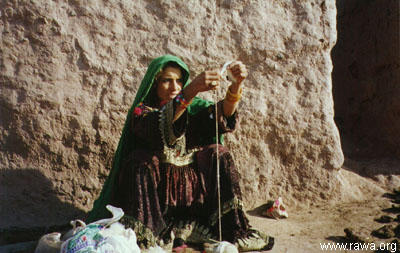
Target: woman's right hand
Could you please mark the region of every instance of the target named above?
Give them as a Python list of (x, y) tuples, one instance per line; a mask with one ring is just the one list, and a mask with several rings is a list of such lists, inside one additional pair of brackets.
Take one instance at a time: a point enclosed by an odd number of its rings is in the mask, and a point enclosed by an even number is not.
[[(212, 70), (210, 71), (205, 71), (200, 74), (189, 84), (184, 88), (182, 92), (185, 99), (190, 103), (199, 92), (202, 92), (217, 89), (219, 85), (221, 80), (221, 77), (218, 70)], [(174, 122), (180, 117), (185, 109), (183, 108), (185, 107), (178, 107), (175, 113), (173, 121)]]
[(212, 70), (208, 71), (205, 71), (201, 73), (189, 84), (183, 89), (183, 94), (184, 98), (188, 101), (192, 101), (193, 98), (200, 92), (208, 91), (210, 90), (214, 90), (218, 88), (222, 79), (220, 75), (218, 70)]
[(220, 75), (218, 70), (208, 70), (210, 71), (205, 71), (199, 74), (189, 85), (194, 90), (198, 93), (201, 92), (212, 90), (214, 90), (218, 88), (222, 79), (221, 75)]

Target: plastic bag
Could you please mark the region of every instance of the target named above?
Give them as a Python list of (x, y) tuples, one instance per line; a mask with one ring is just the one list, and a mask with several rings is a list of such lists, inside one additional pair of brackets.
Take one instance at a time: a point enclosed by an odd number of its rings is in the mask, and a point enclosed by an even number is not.
[(239, 252), (236, 246), (231, 243), (226, 241), (221, 241), (223, 242), (218, 242), (210, 244), (205, 244), (204, 251), (202, 252), (209, 253), (237, 253)]
[[(80, 220), (72, 221), (73, 229), (69, 232), (65, 242), (61, 246), (61, 253), (89, 253), (93, 252), (100, 253), (139, 253), (140, 250), (136, 242), (136, 235), (132, 229), (125, 229), (122, 224), (116, 223), (124, 214), (122, 209), (107, 205), (106, 207), (113, 215), (113, 217), (108, 219), (104, 219), (91, 223), (87, 225)], [(82, 226), (77, 227), (77, 223)]]
[(113, 252), (141, 252), (137, 244), (135, 232), (131, 229), (126, 229), (122, 224), (118, 223), (114, 223), (108, 228), (101, 231), (100, 230), (100, 234), (105, 238), (103, 246), (105, 250), (112, 246)]
[(60, 252), (62, 241), (60, 240), (61, 234), (62, 233), (54, 232), (53, 233), (47, 234), (41, 237), (35, 250), (35, 253), (56, 253)]
[(283, 218), (288, 218), (288, 214), (284, 205), (281, 197), (280, 197), (274, 201), (269, 201), (267, 204), (267, 210), (261, 214), (267, 217), (276, 219)]
[(97, 252), (97, 248), (101, 246), (101, 242), (104, 241), (104, 237), (99, 233), (104, 226), (97, 224), (90, 224), (85, 226), (74, 234), (74, 235), (62, 244), (61, 249), (61, 253), (80, 253), (93, 252)]

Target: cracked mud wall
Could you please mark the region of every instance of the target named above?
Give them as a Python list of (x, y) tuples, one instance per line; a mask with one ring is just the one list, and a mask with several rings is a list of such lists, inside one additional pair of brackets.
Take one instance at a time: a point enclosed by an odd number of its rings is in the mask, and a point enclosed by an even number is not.
[[(226, 144), (232, 152), (240, 172), (240, 181), (246, 206), (250, 208), (281, 195), (293, 206), (299, 203), (305, 206), (314, 201), (334, 201), (346, 198), (350, 195), (343, 187), (338, 170), (343, 162), (339, 133), (334, 122), (331, 75), (332, 67), (330, 52), (336, 41), (336, 9), (334, 0), (288, 1), (245, 1), (227, 0), (214, 2), (161, 0), (147, 1), (43, 1), (1, 0), (0, 5), (0, 164), (2, 186), (0, 200), (7, 205), (1, 208), (1, 217), (10, 217), (9, 221), (1, 220), (0, 227), (27, 225), (27, 217), (32, 225), (65, 222), (76, 212), (90, 210), (107, 175), (126, 115), (139, 84), (151, 59), (167, 53), (178, 55), (190, 66), (192, 77), (205, 69), (219, 67), (228, 60), (239, 59), (247, 65), (250, 72), (240, 107), (241, 123), (239, 130), (226, 138)], [(17, 176), (27, 169), (35, 170), (52, 184), (43, 186), (32, 178), (33, 189), (27, 179), (15, 182), (30, 191), (38, 187), (34, 198), (48, 200), (50, 188), (61, 203), (48, 206), (39, 201), (25, 202), (9, 196), (19, 196), (15, 187), (7, 187), (4, 183), (12, 172)], [(62, 213), (62, 202), (76, 208)], [(49, 214), (42, 211), (49, 208), (59, 209)], [(225, 92), (226, 86), (218, 93), (221, 98)], [(213, 95), (205, 94), (205, 98), (214, 99)]]

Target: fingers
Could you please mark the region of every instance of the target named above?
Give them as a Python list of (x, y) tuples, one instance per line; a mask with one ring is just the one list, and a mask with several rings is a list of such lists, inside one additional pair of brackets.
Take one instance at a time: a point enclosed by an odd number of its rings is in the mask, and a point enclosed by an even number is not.
[[(223, 79), (220, 73), (221, 70), (217, 69), (218, 70), (208, 70), (203, 72), (195, 78), (192, 82), (197, 91), (200, 92), (217, 89), (220, 85)], [(240, 85), (244, 79), (248, 76), (248, 71), (246, 66), (240, 61), (236, 61), (231, 63), (228, 68), (230, 73), (227, 75), (231, 77), (229, 80), (238, 85)]]
[(206, 89), (215, 89), (220, 85), (220, 81), (222, 80), (221, 74), (220, 76), (219, 71), (215, 70), (211, 70), (209, 71), (205, 71), (205, 84), (207, 88)]
[(213, 81), (209, 82), (207, 85), (206, 83), (207, 88), (205, 89), (210, 90), (214, 90), (218, 88), (220, 84), (220, 81)]
[(247, 77), (248, 75), (248, 71), (245, 65), (240, 61), (234, 61), (229, 67), (230, 70), (233, 76), (237, 78), (243, 79)]
[(206, 80), (211, 80), (220, 81), (222, 79), (220, 73), (219, 75), (219, 71), (215, 70), (211, 70), (209, 71), (205, 71), (205, 76)]
[(215, 85), (211, 84), (210, 84), (207, 89), (208, 90), (216, 90), (218, 88), (220, 84), (218, 83), (214, 84)]

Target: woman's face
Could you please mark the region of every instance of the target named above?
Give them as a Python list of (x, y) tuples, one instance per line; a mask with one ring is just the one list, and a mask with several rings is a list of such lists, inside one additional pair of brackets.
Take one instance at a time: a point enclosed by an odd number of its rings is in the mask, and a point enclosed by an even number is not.
[(182, 79), (182, 74), (180, 69), (179, 68), (171, 67), (166, 67), (163, 72), (162, 76), (158, 79), (157, 88), (157, 95), (161, 101), (169, 101), (171, 100), (179, 94), (182, 89), (183, 84)]

